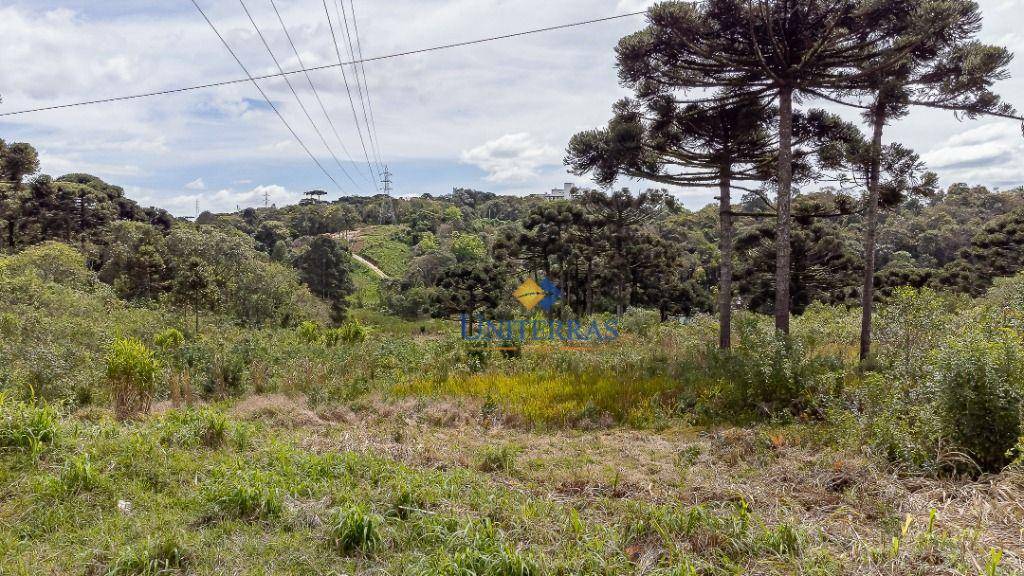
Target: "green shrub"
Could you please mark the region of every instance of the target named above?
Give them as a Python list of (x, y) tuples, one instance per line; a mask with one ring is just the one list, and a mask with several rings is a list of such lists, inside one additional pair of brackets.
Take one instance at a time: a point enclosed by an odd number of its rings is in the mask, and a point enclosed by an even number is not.
[(56, 410), (50, 405), (35, 405), (8, 399), (0, 392), (0, 450), (12, 449), (34, 453), (38, 453), (45, 445), (53, 443), (57, 436), (58, 428), (58, 418)]
[(354, 507), (349, 509), (335, 511), (330, 521), (327, 529), (329, 542), (332, 548), (341, 554), (348, 554), (358, 551), (366, 553), (374, 550), (381, 542), (380, 529), (381, 519), (371, 513), (364, 507)]
[(239, 396), (244, 391), (245, 378), (249, 365), (248, 356), (245, 344), (241, 343), (230, 347), (222, 344), (219, 349), (214, 352), (208, 367), (207, 378), (205, 389), (206, 393), (222, 398)]
[(308, 321), (303, 321), (296, 329), (296, 333), (300, 341), (301, 341), (307, 344), (315, 344), (321, 342), (323, 335), (323, 331), (321, 327), (314, 322)]
[(761, 318), (750, 315), (737, 315), (736, 332), (738, 342), (731, 351), (722, 352), (715, 350), (708, 353), (710, 360), (709, 373), (719, 375), (718, 383), (711, 392), (719, 416), (734, 417), (744, 414), (771, 416), (801, 413), (816, 408), (820, 400), (833, 394), (842, 376), (842, 362), (834, 356), (813, 356), (802, 339), (776, 333), (766, 318)]
[(184, 334), (179, 330), (175, 328), (169, 328), (155, 335), (154, 340), (157, 347), (166, 354), (171, 355), (180, 350), (184, 343), (185, 339)]
[(117, 339), (112, 346), (106, 360), (106, 375), (114, 400), (116, 416), (121, 420), (149, 411), (155, 390), (157, 376), (161, 365), (152, 352), (140, 341), (134, 338)]
[(656, 310), (652, 310), (630, 307), (626, 311), (621, 318), (619, 326), (622, 332), (635, 334), (643, 336), (649, 336), (658, 328), (661, 323), (661, 318), (660, 313)]
[(366, 338), (367, 330), (357, 321), (351, 321), (343, 324), (339, 327), (325, 331), (323, 335), (323, 341), (326, 346), (331, 347), (341, 344), (353, 344), (363, 342)]
[(896, 289), (892, 297), (879, 311), (874, 336), (876, 353), (881, 361), (917, 383), (923, 380), (927, 369), (925, 360), (929, 351), (941, 342), (951, 321), (950, 304), (943, 296), (927, 288), (917, 289), (905, 287)]
[[(889, 375), (874, 373), (867, 375), (851, 394), (851, 402), (862, 407), (862, 419), (867, 443), (876, 449), (889, 461), (917, 471), (935, 471), (942, 428), (934, 400), (923, 387), (905, 387), (893, 381)], [(842, 410), (833, 415), (841, 419), (845, 413), (848, 421), (842, 432), (846, 436), (840, 439), (850, 448), (857, 448), (856, 427), (861, 424), (853, 413)]]
[(973, 335), (961, 340), (954, 341), (939, 351), (935, 375), (938, 389), (944, 435), (973, 459), (983, 472), (997, 472), (1012, 461), (1011, 452), (1021, 438), (1021, 406), (1024, 389), (1024, 368), (1018, 343), (1002, 340), (994, 341)]

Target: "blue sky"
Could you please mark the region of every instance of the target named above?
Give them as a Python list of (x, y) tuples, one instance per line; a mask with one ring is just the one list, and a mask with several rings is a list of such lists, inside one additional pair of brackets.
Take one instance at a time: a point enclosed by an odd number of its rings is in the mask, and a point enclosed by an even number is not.
[[(368, 64), (366, 70), (382, 159), (391, 167), (398, 195), (442, 194), (457, 186), (514, 194), (536, 192), (587, 179), (568, 175), (560, 162), (571, 134), (606, 122), (612, 102), (626, 94), (616, 83), (613, 48), (618, 38), (642, 26), (642, 18), (632, 18), (583, 28)], [(240, 84), (183, 94), (4, 118), (0, 123), (0, 138), (36, 144), (46, 173), (89, 172), (124, 187), (132, 198), (190, 215), (198, 198), (201, 209), (226, 210), (262, 203), (266, 191), (277, 204), (292, 202), (312, 187), (342, 194), (312, 163), (250, 84)], [(187, 0), (7, 0), (0, 8), (0, 112), (243, 77), (240, 69)], [(385, 3), (354, 0), (366, 57), (633, 11), (650, 4), (644, 0), (562, 0), (556, 3), (533, 0), (396, 0)], [(917, 111), (891, 128), (889, 135), (919, 151), (946, 184), (959, 181), (1003, 187), (1024, 184), (1024, 142), (1017, 124), (993, 120), (960, 122), (943, 112)], [(354, 163), (342, 152), (303, 77), (293, 76), (293, 84), (356, 185), (343, 176), (281, 79), (260, 84), (347, 194), (371, 194), (377, 190), (355, 172), (368, 172), (341, 73), (331, 69), (311, 75)], [(306, 65), (322, 65), (336, 59), (321, 0), (276, 0)], [(254, 74), (277, 71), (236, 0), (198, 0)], [(983, 0), (985, 24), (981, 39), (1024, 52), (1024, 35), (1015, 30), (1024, 0)], [(298, 65), (267, 0), (245, 0), (285, 69)], [(1024, 65), (1019, 58), (1012, 66), (1013, 77), (997, 87), (1005, 97), (1024, 109)], [(711, 201), (712, 191), (676, 191), (685, 204), (695, 209)]]

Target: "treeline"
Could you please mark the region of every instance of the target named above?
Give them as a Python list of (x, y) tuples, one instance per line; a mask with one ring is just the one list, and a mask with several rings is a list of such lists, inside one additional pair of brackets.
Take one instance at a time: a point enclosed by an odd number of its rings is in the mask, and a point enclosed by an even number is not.
[[(31, 145), (6, 146), (2, 166), (26, 166), (20, 171), (7, 167), (0, 189), (0, 224), (7, 253), (51, 239), (79, 247), (91, 268), (124, 299), (168, 304), (187, 312), (195, 322), (205, 312), (229, 315), (248, 325), (287, 324), (310, 318), (342, 320), (353, 290), (352, 264), (344, 233), (384, 224), (388, 241), (404, 248), (403, 272), (380, 284), (383, 311), (411, 319), (479, 311), (510, 316), (522, 311), (510, 294), (526, 276), (549, 277), (564, 293), (553, 313), (562, 316), (621, 312), (632, 306), (658, 310), (663, 318), (714, 311), (720, 292), (722, 263), (720, 210), (713, 205), (694, 212), (681, 207), (663, 190), (645, 192), (578, 190), (571, 202), (504, 196), (466, 189), (415, 198), (351, 197), (329, 202), (311, 200), (295, 206), (250, 208), (231, 214), (204, 213), (193, 223), (132, 202), (119, 188), (87, 175), (29, 177), (37, 168)], [(897, 286), (929, 287), (979, 295), (997, 278), (1024, 270), (1024, 193), (1021, 189), (1000, 192), (956, 184), (925, 196), (905, 195), (879, 214), (874, 300), (885, 300)], [(790, 307), (798, 314), (814, 301), (855, 307), (862, 297), (863, 237), (868, 218), (861, 210), (844, 210), (845, 196), (831, 189), (795, 197), (790, 235)], [(735, 221), (731, 309), (774, 311), (775, 219), (761, 194), (750, 192), (730, 209), (751, 215)]]

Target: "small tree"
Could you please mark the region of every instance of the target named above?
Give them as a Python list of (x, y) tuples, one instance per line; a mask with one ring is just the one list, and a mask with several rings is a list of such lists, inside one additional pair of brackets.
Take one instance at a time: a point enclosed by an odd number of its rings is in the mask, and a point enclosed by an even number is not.
[(116, 417), (121, 421), (141, 413), (148, 413), (150, 409), (160, 365), (153, 353), (140, 340), (133, 338), (115, 340), (106, 359), (106, 376), (112, 392)]
[(329, 237), (319, 236), (313, 240), (308, 250), (294, 260), (294, 265), (299, 270), (301, 279), (310, 289), (312, 293), (330, 302), (333, 320), (338, 323), (344, 320), (347, 306), (346, 299), (355, 289), (351, 276), (351, 256), (349, 250), (340, 243)]
[(195, 334), (199, 333), (200, 310), (207, 307), (212, 307), (216, 301), (216, 292), (213, 285), (213, 276), (208, 266), (200, 259), (192, 256), (176, 274), (172, 294), (174, 300), (181, 305), (187, 314), (188, 308), (192, 308), (194, 315)]

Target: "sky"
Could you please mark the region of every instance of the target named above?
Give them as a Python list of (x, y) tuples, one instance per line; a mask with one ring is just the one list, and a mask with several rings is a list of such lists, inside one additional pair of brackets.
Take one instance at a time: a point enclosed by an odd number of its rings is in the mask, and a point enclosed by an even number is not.
[[(186, 216), (200, 210), (227, 211), (270, 202), (280, 205), (296, 202), (307, 189), (323, 189), (331, 196), (378, 193), (366, 156), (378, 167), (351, 68), (348, 72), (355, 113), (339, 68), (309, 73), (327, 112), (326, 118), (303, 74), (289, 77), (314, 123), (310, 123), (283, 79), (261, 80), (261, 87), (334, 181), (319, 169), (250, 82), (171, 95), (0, 118), (0, 139), (32, 143), (40, 152), (43, 173), (88, 172), (123, 187), (130, 198)], [(569, 174), (563, 164), (566, 144), (574, 133), (605, 124), (614, 102), (629, 93), (617, 83), (613, 51), (618, 38), (643, 27), (643, 17), (630, 18), (450, 50), (366, 63), (365, 75), (379, 158), (391, 169), (395, 195), (444, 194), (459, 186), (512, 195), (542, 192), (569, 182), (590, 186), (589, 179)], [(0, 113), (242, 78), (244, 73), (189, 0), (1, 0), (0, 11)], [(632, 12), (652, 4), (648, 0), (393, 0), (386, 2), (353, 0), (363, 55), (368, 57)], [(995, 119), (960, 121), (946, 111), (916, 110), (887, 130), (887, 137), (916, 149), (945, 186), (959, 181), (1003, 189), (1024, 185), (1024, 138), (1018, 123)], [(274, 0), (306, 67), (338, 62), (323, 2), (336, 18), (337, 0)], [(996, 91), (1024, 110), (1024, 32), (1018, 31), (1024, 0), (980, 0), (984, 19), (981, 41), (1003, 45), (1020, 55)], [(253, 75), (274, 74), (278, 69), (237, 0), (197, 0)], [(243, 0), (286, 71), (300, 65), (268, 0)], [(688, 208), (699, 208), (713, 200), (711, 190), (672, 190)], [(647, 184), (624, 181), (618, 184), (642, 189)], [(340, 35), (341, 51), (347, 61), (348, 45)], [(856, 112), (835, 110), (855, 120)]]

